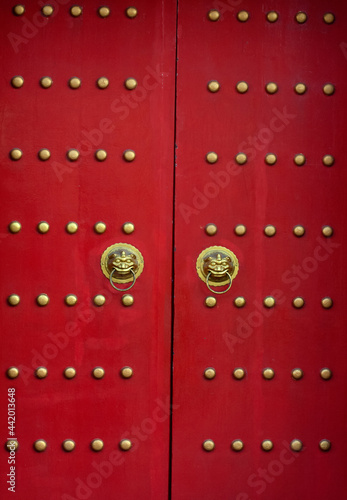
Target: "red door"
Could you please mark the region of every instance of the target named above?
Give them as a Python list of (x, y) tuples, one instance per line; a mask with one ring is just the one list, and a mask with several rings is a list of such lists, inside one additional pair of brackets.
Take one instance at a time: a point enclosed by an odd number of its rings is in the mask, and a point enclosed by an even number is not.
[[(1, 498), (13, 498), (5, 475), (12, 473), (18, 498), (74, 499), (93, 498), (163, 498), (167, 497), (169, 466), (172, 215), (174, 134), (175, 3), (137, 1), (135, 10), (125, 2), (110, 2), (108, 11), (93, 1), (83, 2), (80, 10), (71, 2), (56, 0), (52, 16), (42, 14), (40, 2), (25, 2), (25, 13), (13, 14), (13, 1), (2, 2), (2, 133), (1, 152), (3, 203), (1, 218), (2, 284), (2, 340), (1, 361), (3, 382), (1, 420), (3, 441), (15, 437), (19, 444), (14, 464), (7, 463), (10, 450), (2, 449)], [(144, 266), (132, 289), (124, 293), (113, 289), (99, 262), (105, 250), (121, 243), (113, 251), (126, 267), (136, 248), (137, 274), (142, 255)], [(7, 431), (8, 407), (7, 388), (15, 390), (15, 424)], [(113, 283), (119, 288), (128, 288), (134, 277), (128, 273), (126, 283)]]
[[(174, 401), (181, 408), (173, 413), (173, 454), (172, 483), (173, 499), (253, 500), (259, 498), (275, 500), (344, 498), (347, 492), (344, 479), (346, 423), (346, 341), (344, 311), (346, 299), (344, 252), (346, 211), (344, 149), (344, 132), (346, 128), (346, 103), (345, 83), (347, 67), (345, 36), (346, 7), (343, 2), (288, 2), (227, 1), (223, 2), (194, 2), (194, 16), (191, 3), (180, 2), (178, 22), (177, 134), (175, 274)], [(238, 272), (228, 293), (216, 296), (197, 275), (195, 264), (200, 253), (212, 246), (228, 248), (240, 262)], [(219, 20), (211, 20), (206, 13), (214, 7), (220, 12)], [(229, 283), (224, 286), (210, 287), (216, 291), (225, 290)]]
[(345, 212), (343, 149), (346, 100), (344, 86), (347, 64), (345, 36), (346, 7), (339, 2), (279, 2), (272, 4), (241, 0), (178, 2), (110, 2), (107, 7), (88, 0), (78, 5), (66, 0), (20, 4), (2, 2), (2, 131), (1, 152), (3, 209), (1, 213), (2, 311), (1, 361), (3, 382), (1, 405), (3, 448), (1, 464), (1, 498), (45, 498), (61, 500), (127, 498), (132, 499), (217, 500), (345, 498), (344, 474), (346, 376), (344, 318), (346, 268), (343, 260)]

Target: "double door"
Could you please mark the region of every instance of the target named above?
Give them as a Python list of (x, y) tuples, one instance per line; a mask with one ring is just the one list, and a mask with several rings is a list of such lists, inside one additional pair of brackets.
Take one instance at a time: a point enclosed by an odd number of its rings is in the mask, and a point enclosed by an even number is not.
[(2, 404), (3, 440), (1, 497), (63, 499), (166, 499), (247, 500), (256, 498), (319, 499), (344, 496), (346, 367), (343, 355), (346, 347), (344, 311), (346, 267), (344, 261), (345, 230), (344, 159), (346, 48), (344, 37), (346, 9), (340, 2), (277, 2), (276, 6), (241, 0), (177, 2), (138, 1), (134, 7), (119, 1), (103, 6), (89, 0), (76, 5), (66, 0), (15, 5), (7, 0), (2, 3), (2, 138), (1, 142), (2, 200), (0, 241), (2, 269)]

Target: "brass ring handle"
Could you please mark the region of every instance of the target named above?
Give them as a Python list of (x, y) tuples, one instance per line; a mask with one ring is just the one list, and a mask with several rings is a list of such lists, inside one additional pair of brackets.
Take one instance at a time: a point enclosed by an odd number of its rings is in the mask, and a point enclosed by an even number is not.
[(223, 294), (227, 292), (228, 292), (231, 287), (232, 283), (232, 279), (230, 273), (229, 275), (229, 272), (224, 273), (228, 276), (229, 280), (229, 285), (227, 289), (222, 291), (216, 291), (212, 289), (211, 288), (209, 284), (209, 278), (211, 274), (211, 270), (210, 272), (208, 272), (206, 279), (206, 284), (208, 288), (212, 293), (219, 294)]
[[(198, 257), (196, 263), (196, 267), (197, 273), (200, 278), (207, 286), (209, 291), (215, 294), (222, 294), (227, 292), (231, 287), (233, 280), (237, 276), (239, 268), (238, 260), (236, 256), (232, 251), (225, 247), (219, 246), (211, 246), (202, 251)], [(217, 291), (211, 288), (225, 287), (226, 285), (228, 288), (222, 291)]]
[[(144, 260), (140, 251), (132, 245), (125, 243), (115, 243), (106, 249), (102, 254), (100, 263), (102, 272), (110, 282), (111, 286), (116, 290), (122, 292), (128, 291), (132, 288), (144, 269)], [(121, 288), (117, 286), (119, 284), (128, 288)]]
[(135, 272), (131, 268), (130, 270), (133, 276), (133, 281), (129, 287), (125, 288), (119, 288), (115, 286), (112, 280), (113, 274), (116, 270), (116, 268), (114, 268), (110, 274), (110, 279), (109, 277), (110, 283), (115, 290), (120, 291), (127, 291), (131, 289), (134, 285), (136, 280)]

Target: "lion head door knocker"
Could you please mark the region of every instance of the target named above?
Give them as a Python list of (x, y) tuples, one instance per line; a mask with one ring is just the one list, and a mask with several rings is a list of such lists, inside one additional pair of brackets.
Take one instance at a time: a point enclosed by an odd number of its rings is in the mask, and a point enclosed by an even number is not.
[[(144, 267), (144, 262), (143, 257), (140, 251), (132, 245), (124, 243), (117, 243), (107, 248), (103, 253), (101, 259), (101, 268), (103, 273), (109, 280), (112, 287), (118, 291), (126, 291), (131, 289), (134, 285), (136, 280), (142, 272)], [(131, 285), (126, 288), (120, 288), (115, 285), (115, 283), (123, 284), (131, 282)]]
[[(204, 281), (210, 291), (216, 294), (221, 294), (225, 293), (230, 289), (233, 280), (237, 275), (239, 268), (238, 260), (234, 253), (225, 247), (217, 246), (213, 246), (202, 251), (199, 256), (196, 263), (197, 272), (202, 281)], [(217, 291), (212, 289), (211, 286), (216, 287), (229, 285), (224, 291)]]

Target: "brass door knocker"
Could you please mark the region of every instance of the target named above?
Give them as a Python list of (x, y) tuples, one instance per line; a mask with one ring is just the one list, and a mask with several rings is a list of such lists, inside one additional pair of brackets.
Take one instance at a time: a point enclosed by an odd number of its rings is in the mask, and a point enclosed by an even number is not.
[[(129, 291), (135, 284), (136, 280), (142, 272), (144, 267), (144, 261), (141, 252), (135, 247), (129, 244), (123, 243), (117, 243), (107, 248), (103, 253), (101, 259), (101, 268), (103, 273), (109, 280), (112, 287), (118, 291)], [(128, 283), (132, 283), (126, 288), (120, 288), (115, 285), (115, 283)]]
[[(217, 246), (212, 246), (202, 251), (199, 256), (196, 263), (197, 272), (201, 280), (205, 282), (208, 288), (212, 293), (219, 294), (226, 293), (231, 287), (233, 279), (236, 277), (239, 269), (239, 265), (238, 260), (234, 253), (225, 247)], [(211, 288), (211, 286), (216, 287), (223, 286), (228, 285), (226, 289), (222, 291), (217, 291)]]

